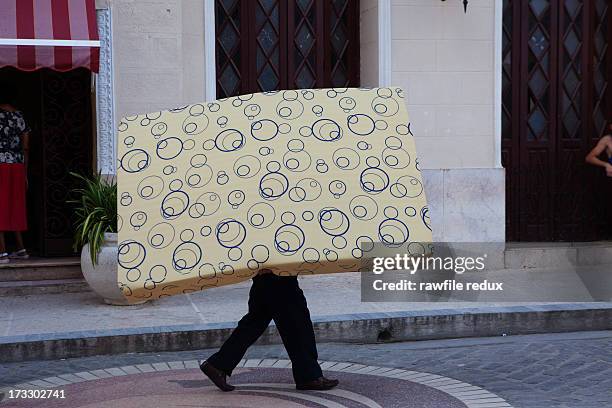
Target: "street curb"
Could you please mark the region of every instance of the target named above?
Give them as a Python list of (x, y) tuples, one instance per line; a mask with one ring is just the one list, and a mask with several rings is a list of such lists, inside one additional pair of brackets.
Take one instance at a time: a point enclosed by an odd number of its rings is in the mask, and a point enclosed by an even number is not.
[[(612, 330), (612, 303), (565, 303), (565, 304), (451, 309), (421, 311), (355, 314), (314, 317), (313, 322), (318, 342), (373, 343), (388, 341), (405, 341), (564, 332)], [(164, 326), (38, 334), (21, 336), (8, 336), (0, 339), (0, 363), (81, 357), (110, 354), (145, 352), (179, 351), (219, 347), (228, 336), (237, 322)], [(258, 344), (281, 344), (275, 325), (271, 325), (260, 338)]]

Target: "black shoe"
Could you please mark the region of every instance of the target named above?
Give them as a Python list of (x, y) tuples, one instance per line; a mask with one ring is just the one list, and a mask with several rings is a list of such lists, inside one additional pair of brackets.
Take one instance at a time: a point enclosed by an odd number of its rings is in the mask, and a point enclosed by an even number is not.
[(335, 387), (339, 384), (339, 381), (335, 379), (334, 380), (328, 379), (322, 376), (317, 379), (306, 383), (296, 384), (296, 390), (318, 390), (320, 391), (325, 390), (329, 390)]
[(216, 368), (206, 361), (200, 365), (201, 371), (221, 390), (227, 392), (232, 391), (236, 388), (226, 382), (226, 374)]

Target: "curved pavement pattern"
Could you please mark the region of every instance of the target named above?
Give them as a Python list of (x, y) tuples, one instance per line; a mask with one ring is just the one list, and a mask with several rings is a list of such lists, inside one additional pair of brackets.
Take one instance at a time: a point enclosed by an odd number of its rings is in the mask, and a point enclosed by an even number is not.
[(297, 391), (291, 380), (291, 361), (275, 359), (243, 359), (231, 378), (231, 383), (237, 385), (237, 389), (230, 393), (219, 392), (203, 375), (198, 367), (201, 360), (178, 361), (117, 367), (59, 375), (12, 386), (11, 389), (63, 389), (67, 399), (24, 400), (6, 398), (0, 403), (0, 407), (67, 407), (96, 408), (109, 407), (149, 408), (153, 406), (219, 407), (296, 408), (300, 407), (351, 408), (423, 407), (434, 408), (513, 408), (504, 399), (480, 387), (440, 375), (394, 368), (373, 366), (344, 362), (322, 361), (322, 367), (326, 374), (341, 381), (341, 385), (334, 390), (322, 392)]

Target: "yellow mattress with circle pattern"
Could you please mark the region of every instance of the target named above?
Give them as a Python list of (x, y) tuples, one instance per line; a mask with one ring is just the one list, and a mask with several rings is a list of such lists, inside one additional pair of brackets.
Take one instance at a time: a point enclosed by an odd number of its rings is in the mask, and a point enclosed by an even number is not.
[(429, 214), (414, 141), (401, 88), (392, 87), (369, 89), (315, 89), (257, 93), (124, 118), (118, 128), (118, 205), (119, 225), (118, 284), (128, 300), (136, 301), (195, 291), (245, 280), (264, 267), (279, 275), (300, 275), (361, 270), (362, 261), (377, 242), (404, 252), (412, 244), (432, 241)]

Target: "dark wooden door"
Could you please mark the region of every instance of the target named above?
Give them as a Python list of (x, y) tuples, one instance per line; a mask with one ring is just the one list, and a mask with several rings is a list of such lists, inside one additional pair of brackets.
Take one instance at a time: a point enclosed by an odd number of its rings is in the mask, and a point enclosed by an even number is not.
[(288, 89), (359, 86), (359, 0), (216, 0), (216, 51), (217, 97), (220, 98), (255, 92)]
[(91, 74), (88, 70), (80, 69), (67, 72), (58, 72), (48, 69), (31, 72), (25, 72), (10, 68), (1, 68), (0, 79), (13, 82), (17, 89), (17, 107), (23, 111), (32, 130), (31, 139), (27, 200), (28, 210), (28, 230), (25, 236), (27, 247), (37, 256), (64, 256), (73, 254), (72, 246), (74, 231), (73, 211), (67, 203), (70, 190), (77, 187), (77, 180), (68, 173), (92, 174), (93, 138), (91, 92)]
[(585, 164), (584, 157), (604, 133), (610, 110), (611, 53), (608, 48), (611, 41), (610, 13), (612, 9), (609, 0), (504, 0), (503, 49), (503, 69), (502, 160), (507, 176), (507, 238), (511, 241), (575, 241), (604, 239), (610, 237), (609, 215), (610, 191), (610, 180), (600, 171)]

